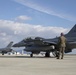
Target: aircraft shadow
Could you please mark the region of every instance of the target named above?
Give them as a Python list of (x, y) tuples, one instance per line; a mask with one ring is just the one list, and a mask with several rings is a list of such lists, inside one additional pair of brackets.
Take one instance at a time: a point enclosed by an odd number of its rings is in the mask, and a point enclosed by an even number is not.
[(0, 56), (0, 58), (54, 58), (56, 57), (51, 57), (39, 56), (32, 56), (34, 57), (26, 56)]

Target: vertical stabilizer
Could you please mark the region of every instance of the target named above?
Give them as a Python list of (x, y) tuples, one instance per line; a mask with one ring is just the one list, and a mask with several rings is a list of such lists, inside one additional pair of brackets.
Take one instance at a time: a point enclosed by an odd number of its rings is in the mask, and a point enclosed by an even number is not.
[(64, 36), (72, 37), (76, 37), (76, 23), (73, 28), (68, 32), (69, 33)]
[(11, 42), (6, 46), (10, 48), (11, 47), (12, 47), (13, 42)]

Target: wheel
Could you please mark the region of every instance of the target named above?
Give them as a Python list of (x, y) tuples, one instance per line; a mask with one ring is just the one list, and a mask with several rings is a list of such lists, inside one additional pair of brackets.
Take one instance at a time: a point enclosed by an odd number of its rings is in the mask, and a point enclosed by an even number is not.
[(46, 52), (45, 55), (45, 57), (50, 57), (50, 52)]
[(33, 53), (32, 54), (31, 52), (30, 57), (33, 57)]
[(4, 55), (4, 53), (2, 51), (2, 55)]

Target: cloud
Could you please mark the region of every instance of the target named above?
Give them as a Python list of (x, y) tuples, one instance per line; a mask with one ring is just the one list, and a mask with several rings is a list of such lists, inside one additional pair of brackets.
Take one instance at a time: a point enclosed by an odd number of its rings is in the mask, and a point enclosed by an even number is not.
[(38, 25), (34, 25), (23, 23), (13, 21), (7, 20), (0, 20), (0, 46), (1, 44), (3, 46), (1, 43), (5, 43), (6, 44), (10, 42), (11, 41), (18, 42), (25, 38), (33, 36), (37, 36), (45, 38), (52, 38), (57, 36), (62, 32), (66, 33), (66, 32), (69, 30), (61, 27), (56, 27), (46, 26)]
[(22, 21), (31, 20), (31, 17), (29, 17), (25, 15), (22, 15), (15, 18), (16, 21)]
[(76, 17), (71, 15), (72, 14), (61, 12), (60, 11), (56, 9), (56, 10), (50, 7), (44, 6), (41, 5), (37, 3), (30, 0), (13, 0), (21, 4), (36, 10), (47, 14), (56, 16), (63, 19), (76, 22)]

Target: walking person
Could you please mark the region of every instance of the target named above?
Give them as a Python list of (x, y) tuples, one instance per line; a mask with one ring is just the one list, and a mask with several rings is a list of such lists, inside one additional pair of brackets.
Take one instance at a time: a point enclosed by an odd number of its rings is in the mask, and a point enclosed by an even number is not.
[(59, 53), (58, 57), (56, 58), (59, 59), (63, 59), (64, 55), (64, 53), (66, 45), (66, 38), (65, 38), (63, 33), (61, 33), (59, 38), (58, 41)]

